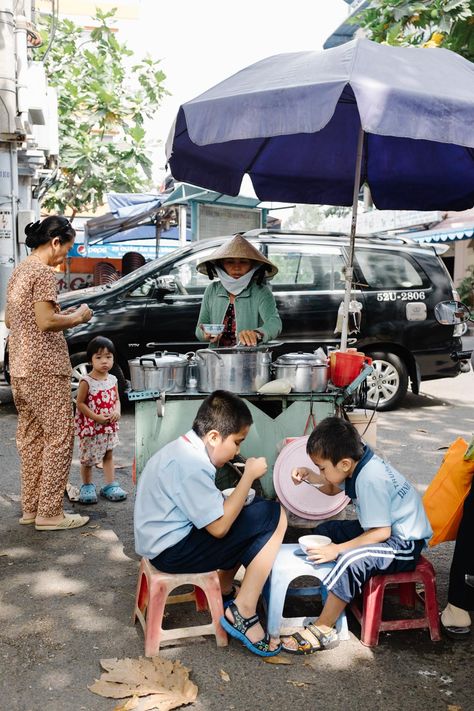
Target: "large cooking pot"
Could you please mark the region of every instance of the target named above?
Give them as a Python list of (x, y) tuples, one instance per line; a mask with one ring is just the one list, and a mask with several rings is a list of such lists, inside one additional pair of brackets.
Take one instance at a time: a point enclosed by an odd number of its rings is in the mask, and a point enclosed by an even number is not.
[(328, 365), (327, 360), (311, 353), (298, 352), (285, 354), (279, 357), (272, 366), (273, 371), (276, 379), (286, 379), (291, 383), (293, 392), (323, 392), (327, 390), (328, 376)]
[(154, 353), (148, 356), (144, 356), (139, 359), (143, 371), (144, 389), (172, 393), (180, 393), (186, 391), (186, 373), (188, 362), (188, 355), (164, 351)]
[(211, 392), (217, 389), (221, 389), (240, 394), (247, 394), (255, 392), (272, 378), (270, 370), (272, 353), (268, 345), (264, 346), (238, 346), (231, 348), (200, 349), (195, 352), (199, 369), (199, 391), (204, 392)]
[(135, 358), (128, 361), (129, 369), (130, 373), (131, 389), (134, 391), (145, 391), (144, 376), (144, 370), (140, 362), (140, 358)]

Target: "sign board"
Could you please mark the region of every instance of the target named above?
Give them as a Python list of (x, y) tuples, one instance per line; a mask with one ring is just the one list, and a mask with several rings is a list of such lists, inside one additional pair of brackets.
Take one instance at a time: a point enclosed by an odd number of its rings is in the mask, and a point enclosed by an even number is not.
[[(386, 232), (394, 230), (403, 230), (418, 226), (421, 227), (439, 223), (443, 218), (443, 213), (439, 211), (424, 212), (420, 211), (386, 210), (379, 210), (376, 209), (365, 212), (359, 212), (357, 216), (357, 234), (363, 235), (367, 235), (379, 232)], [(324, 223), (324, 229), (338, 230), (349, 232), (350, 228), (351, 219), (350, 215), (342, 218), (328, 218)]]
[[(156, 259), (156, 246), (154, 242), (146, 244), (127, 243), (125, 242), (106, 244), (86, 245), (76, 242), (72, 248), (68, 253), (68, 257), (85, 257), (97, 259), (98, 258), (121, 259), (127, 252), (138, 252), (144, 256), (146, 260)], [(161, 240), (159, 246), (159, 256), (163, 256), (173, 249), (180, 247), (180, 243), (175, 240)]]

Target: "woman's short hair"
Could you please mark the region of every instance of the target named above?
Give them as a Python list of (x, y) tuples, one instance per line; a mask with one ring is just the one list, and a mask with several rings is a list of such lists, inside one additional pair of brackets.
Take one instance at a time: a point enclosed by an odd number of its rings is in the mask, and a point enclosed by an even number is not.
[(348, 457), (358, 462), (362, 457), (364, 452), (363, 445), (359, 434), (353, 425), (348, 421), (340, 417), (328, 417), (319, 422), (309, 437), (307, 443), (306, 450), (309, 455), (315, 455), (323, 459), (329, 460), (334, 466), (343, 459)]
[(62, 245), (73, 240), (76, 233), (68, 219), (64, 216), (54, 215), (37, 222), (27, 224), (24, 230), (26, 235), (25, 245), (31, 249), (35, 249), (41, 245), (46, 244), (56, 237), (57, 237)]
[(252, 416), (248, 407), (244, 401), (237, 395), (228, 391), (222, 390), (216, 390), (207, 397), (202, 403), (195, 417), (192, 428), (197, 435), (202, 438), (212, 430), (216, 430), (224, 440), (232, 434), (236, 434), (246, 427), (250, 427), (253, 421)]
[(105, 337), (101, 336), (97, 336), (91, 340), (88, 344), (87, 349), (87, 355), (88, 363), (92, 363), (92, 357), (103, 349), (107, 349), (115, 358), (116, 354), (115, 346), (111, 340)]

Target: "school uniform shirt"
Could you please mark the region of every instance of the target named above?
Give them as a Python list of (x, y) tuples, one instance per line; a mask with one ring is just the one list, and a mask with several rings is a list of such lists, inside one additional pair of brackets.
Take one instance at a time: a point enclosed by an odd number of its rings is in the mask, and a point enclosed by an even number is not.
[(365, 446), (363, 456), (357, 464), (351, 478), (345, 479), (345, 493), (353, 500), (361, 527), (365, 530), (381, 527), (391, 527), (392, 536), (397, 536), (407, 541), (424, 539), (426, 544), (432, 535), (432, 530), (425, 512), (420, 495), (404, 477), (387, 462), (376, 455), (369, 447)]
[(205, 527), (222, 516), (224, 512), (224, 500), (222, 494), (215, 485), (215, 475), (216, 471), (207, 454), (204, 443), (192, 429), (183, 436), (166, 445), (149, 459), (138, 482), (134, 513), (135, 548), (138, 555), (151, 559), (177, 543), (189, 534), (193, 526), (200, 529)]

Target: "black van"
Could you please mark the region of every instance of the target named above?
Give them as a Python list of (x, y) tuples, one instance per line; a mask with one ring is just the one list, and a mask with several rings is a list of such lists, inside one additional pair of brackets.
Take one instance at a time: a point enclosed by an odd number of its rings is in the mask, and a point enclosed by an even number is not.
[[(369, 381), (368, 402), (382, 410), (392, 409), (400, 403), (410, 383), (413, 392), (418, 393), (420, 381), (455, 376), (465, 367), (455, 355), (462, 349), (461, 338), (465, 326), (439, 325), (432, 310), (439, 301), (458, 299), (449, 275), (439, 255), (446, 248), (420, 245), (406, 238), (357, 238), (355, 254), (353, 298), (362, 303), (362, 317), (356, 346), (374, 359), (374, 372)], [(86, 301), (94, 312), (93, 320), (65, 332), (76, 377), (85, 370), (87, 341), (99, 334), (110, 337), (115, 344), (121, 369), (128, 375), (128, 360), (155, 350), (186, 352), (203, 346), (196, 342), (194, 333), (202, 296), (210, 280), (196, 270), (196, 265), (226, 240), (228, 236), (216, 239), (202, 240), (149, 263), (111, 284), (67, 293), (58, 297), (63, 309)], [(274, 350), (274, 357), (284, 352), (311, 351), (318, 346), (337, 345), (338, 339), (334, 332), (338, 309), (344, 294), (344, 268), (348, 259), (348, 239), (346, 235), (332, 233), (311, 234), (280, 231), (254, 230), (244, 235), (278, 267), (279, 272), (270, 283), (283, 323), (280, 339), (285, 344)]]

